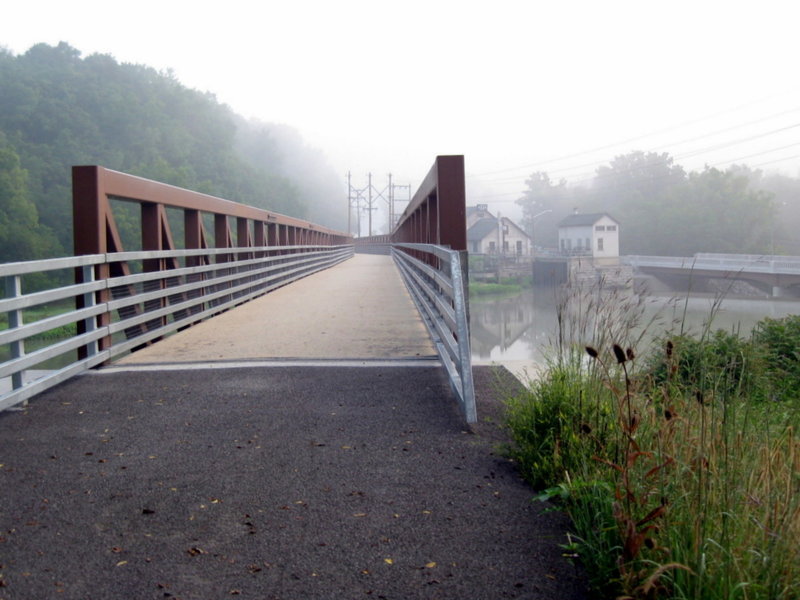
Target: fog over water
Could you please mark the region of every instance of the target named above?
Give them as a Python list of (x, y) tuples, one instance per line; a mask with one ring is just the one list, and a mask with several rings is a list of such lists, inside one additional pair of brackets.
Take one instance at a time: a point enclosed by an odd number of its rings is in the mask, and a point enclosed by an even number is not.
[[(551, 287), (534, 287), (515, 295), (499, 297), (476, 297), (470, 299), (471, 345), (473, 361), (480, 364), (493, 363), (513, 365), (533, 364), (542, 365), (556, 339), (558, 329), (556, 289)], [(711, 328), (748, 334), (759, 320), (765, 317), (779, 318), (791, 314), (800, 314), (800, 300), (772, 299), (724, 298), (715, 310), (716, 297), (709, 295), (661, 295), (643, 297), (643, 312), (635, 337), (645, 329), (638, 353), (648, 346), (654, 336), (658, 336), (669, 330), (679, 332), (682, 322), (685, 331), (696, 334), (702, 332), (713, 312)]]

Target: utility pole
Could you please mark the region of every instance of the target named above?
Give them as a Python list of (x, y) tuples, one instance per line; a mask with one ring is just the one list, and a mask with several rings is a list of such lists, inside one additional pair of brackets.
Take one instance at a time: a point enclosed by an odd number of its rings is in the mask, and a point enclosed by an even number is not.
[(371, 238), (372, 235), (372, 211), (373, 207), (372, 190), (372, 174), (369, 172), (368, 177), (368, 234)]
[[(373, 211), (380, 209), (375, 200), (381, 199), (386, 202), (388, 215), (388, 229), (390, 233), (394, 228), (397, 217), (394, 206), (396, 198), (395, 189), (400, 188), (407, 188), (410, 194), (411, 185), (398, 185), (393, 182), (392, 173), (388, 174), (388, 186), (380, 190), (373, 185), (371, 172), (367, 174), (367, 185), (363, 188), (353, 187), (351, 172), (347, 172), (348, 189), (348, 232), (352, 233), (353, 228), (351, 215), (354, 208), (357, 220), (356, 228), (358, 231), (357, 235), (361, 237), (361, 217), (362, 211), (368, 211), (368, 235), (373, 236)], [(366, 207), (361, 203), (365, 201)]]
[(394, 207), (393, 196), (392, 175), (390, 172), (388, 175), (388, 188), (389, 220), (389, 233), (391, 234), (393, 230), (394, 226)]
[(408, 198), (404, 199), (400, 201), (410, 202), (411, 190), (410, 184), (400, 185), (390, 183), (390, 193), (391, 203), (392, 219), (390, 223), (390, 231), (393, 230), (399, 217), (398, 211), (395, 208), (395, 203), (398, 199), (395, 190), (400, 189), (406, 189), (407, 191)]
[(348, 194), (347, 204), (348, 216), (348, 234), (352, 234), (352, 227), (351, 223), (352, 217), (352, 197), (351, 174), (349, 170), (347, 174)]

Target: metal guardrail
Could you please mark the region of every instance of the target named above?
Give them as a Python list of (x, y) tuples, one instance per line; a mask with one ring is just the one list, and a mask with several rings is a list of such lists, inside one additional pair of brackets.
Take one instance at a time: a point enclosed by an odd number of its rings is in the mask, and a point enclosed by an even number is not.
[[(5, 282), (5, 295), (0, 301), (0, 314), (6, 313), (8, 328), (0, 331), (0, 348), (8, 345), (10, 357), (0, 364), (0, 379), (11, 378), (11, 390), (0, 393), (0, 411), (13, 406), (77, 374), (166, 335), (318, 271), (331, 267), (353, 255), (353, 245), (329, 246), (308, 245), (110, 253), (37, 261), (0, 264), (0, 276)], [(75, 269), (82, 283), (28, 293), (23, 290), (26, 275)], [(59, 328), (76, 325), (78, 334), (65, 339), (56, 339), (43, 347), (29, 352), (25, 342)], [(97, 280), (94, 275), (99, 266), (125, 262), (136, 273)], [(66, 308), (56, 315), (25, 322), (26, 310), (59, 303)], [(32, 380), (25, 373), (52, 359), (66, 356), (66, 364)], [(144, 261), (167, 261), (176, 261), (177, 268), (146, 272)], [(106, 302), (97, 302), (100, 297), (109, 297)]]
[(393, 244), (392, 254), (409, 291), (433, 339), (441, 360), (447, 371), (451, 386), (456, 395), (467, 422), (477, 423), (477, 414), (471, 364), (468, 311), (468, 299), (461, 258), (467, 256), (465, 251), (460, 252), (429, 244)]

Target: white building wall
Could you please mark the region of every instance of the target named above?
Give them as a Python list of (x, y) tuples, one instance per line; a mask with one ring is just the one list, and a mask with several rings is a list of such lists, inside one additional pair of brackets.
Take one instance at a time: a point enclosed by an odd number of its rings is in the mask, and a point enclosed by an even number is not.
[(563, 227), (559, 229), (559, 249), (566, 252), (577, 252), (581, 250), (590, 255), (593, 248), (592, 226), (581, 226), (579, 227)]
[(476, 247), (474, 242), (469, 242), (469, 250), (475, 253), (498, 254), (509, 256), (530, 256), (532, 252), (531, 240), (523, 230), (506, 218), (502, 218), (494, 228), (485, 236), (480, 241)]
[(592, 228), (593, 250), (593, 256), (600, 258), (614, 258), (619, 256), (619, 226), (614, 220), (606, 216), (604, 216), (597, 221)]
[(578, 254), (587, 254), (597, 258), (615, 258), (619, 256), (619, 224), (609, 217), (603, 216), (592, 225), (583, 226), (563, 227), (559, 228), (559, 251)]
[(510, 256), (529, 256), (531, 253), (531, 242), (529, 237), (511, 221), (504, 217), (501, 221), (501, 229), (499, 234), (501, 251)]

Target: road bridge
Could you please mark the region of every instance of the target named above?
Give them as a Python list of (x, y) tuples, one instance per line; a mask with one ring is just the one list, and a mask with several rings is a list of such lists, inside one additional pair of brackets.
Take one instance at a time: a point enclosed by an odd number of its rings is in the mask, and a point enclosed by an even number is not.
[[(565, 523), (533, 506), (512, 464), (496, 454), (502, 398), (496, 391), (495, 374), (478, 369), (476, 387), (470, 362), (463, 256), (465, 241), (463, 158), (439, 157), (391, 236), (357, 241), (317, 225), (93, 167), (75, 170), (76, 257), (0, 266), (6, 285), (0, 308), (9, 322), (0, 339), (10, 350), (0, 369), (10, 384), (0, 397), (0, 423), (0, 598), (173, 597), (344, 598), (585, 597), (585, 583), (560, 557)], [(141, 249), (124, 248), (114, 214), (117, 202), (134, 202), (141, 210)], [(183, 244), (175, 243), (175, 210), (182, 214)], [(55, 288), (37, 289), (42, 273), (54, 274)], [(75, 272), (75, 283), (64, 285), (58, 274)], [(50, 334), (71, 327), (75, 334), (63, 339)], [(61, 307), (54, 312), (36, 312), (41, 306)]]
[(662, 279), (671, 279), (680, 278), (687, 286), (692, 282), (697, 290), (706, 280), (713, 279), (742, 280), (753, 284), (768, 292), (774, 297), (780, 297), (796, 291), (800, 283), (800, 257), (769, 255), (758, 255), (699, 253), (692, 257), (628, 256), (623, 258), (624, 262), (642, 273), (649, 274)]

